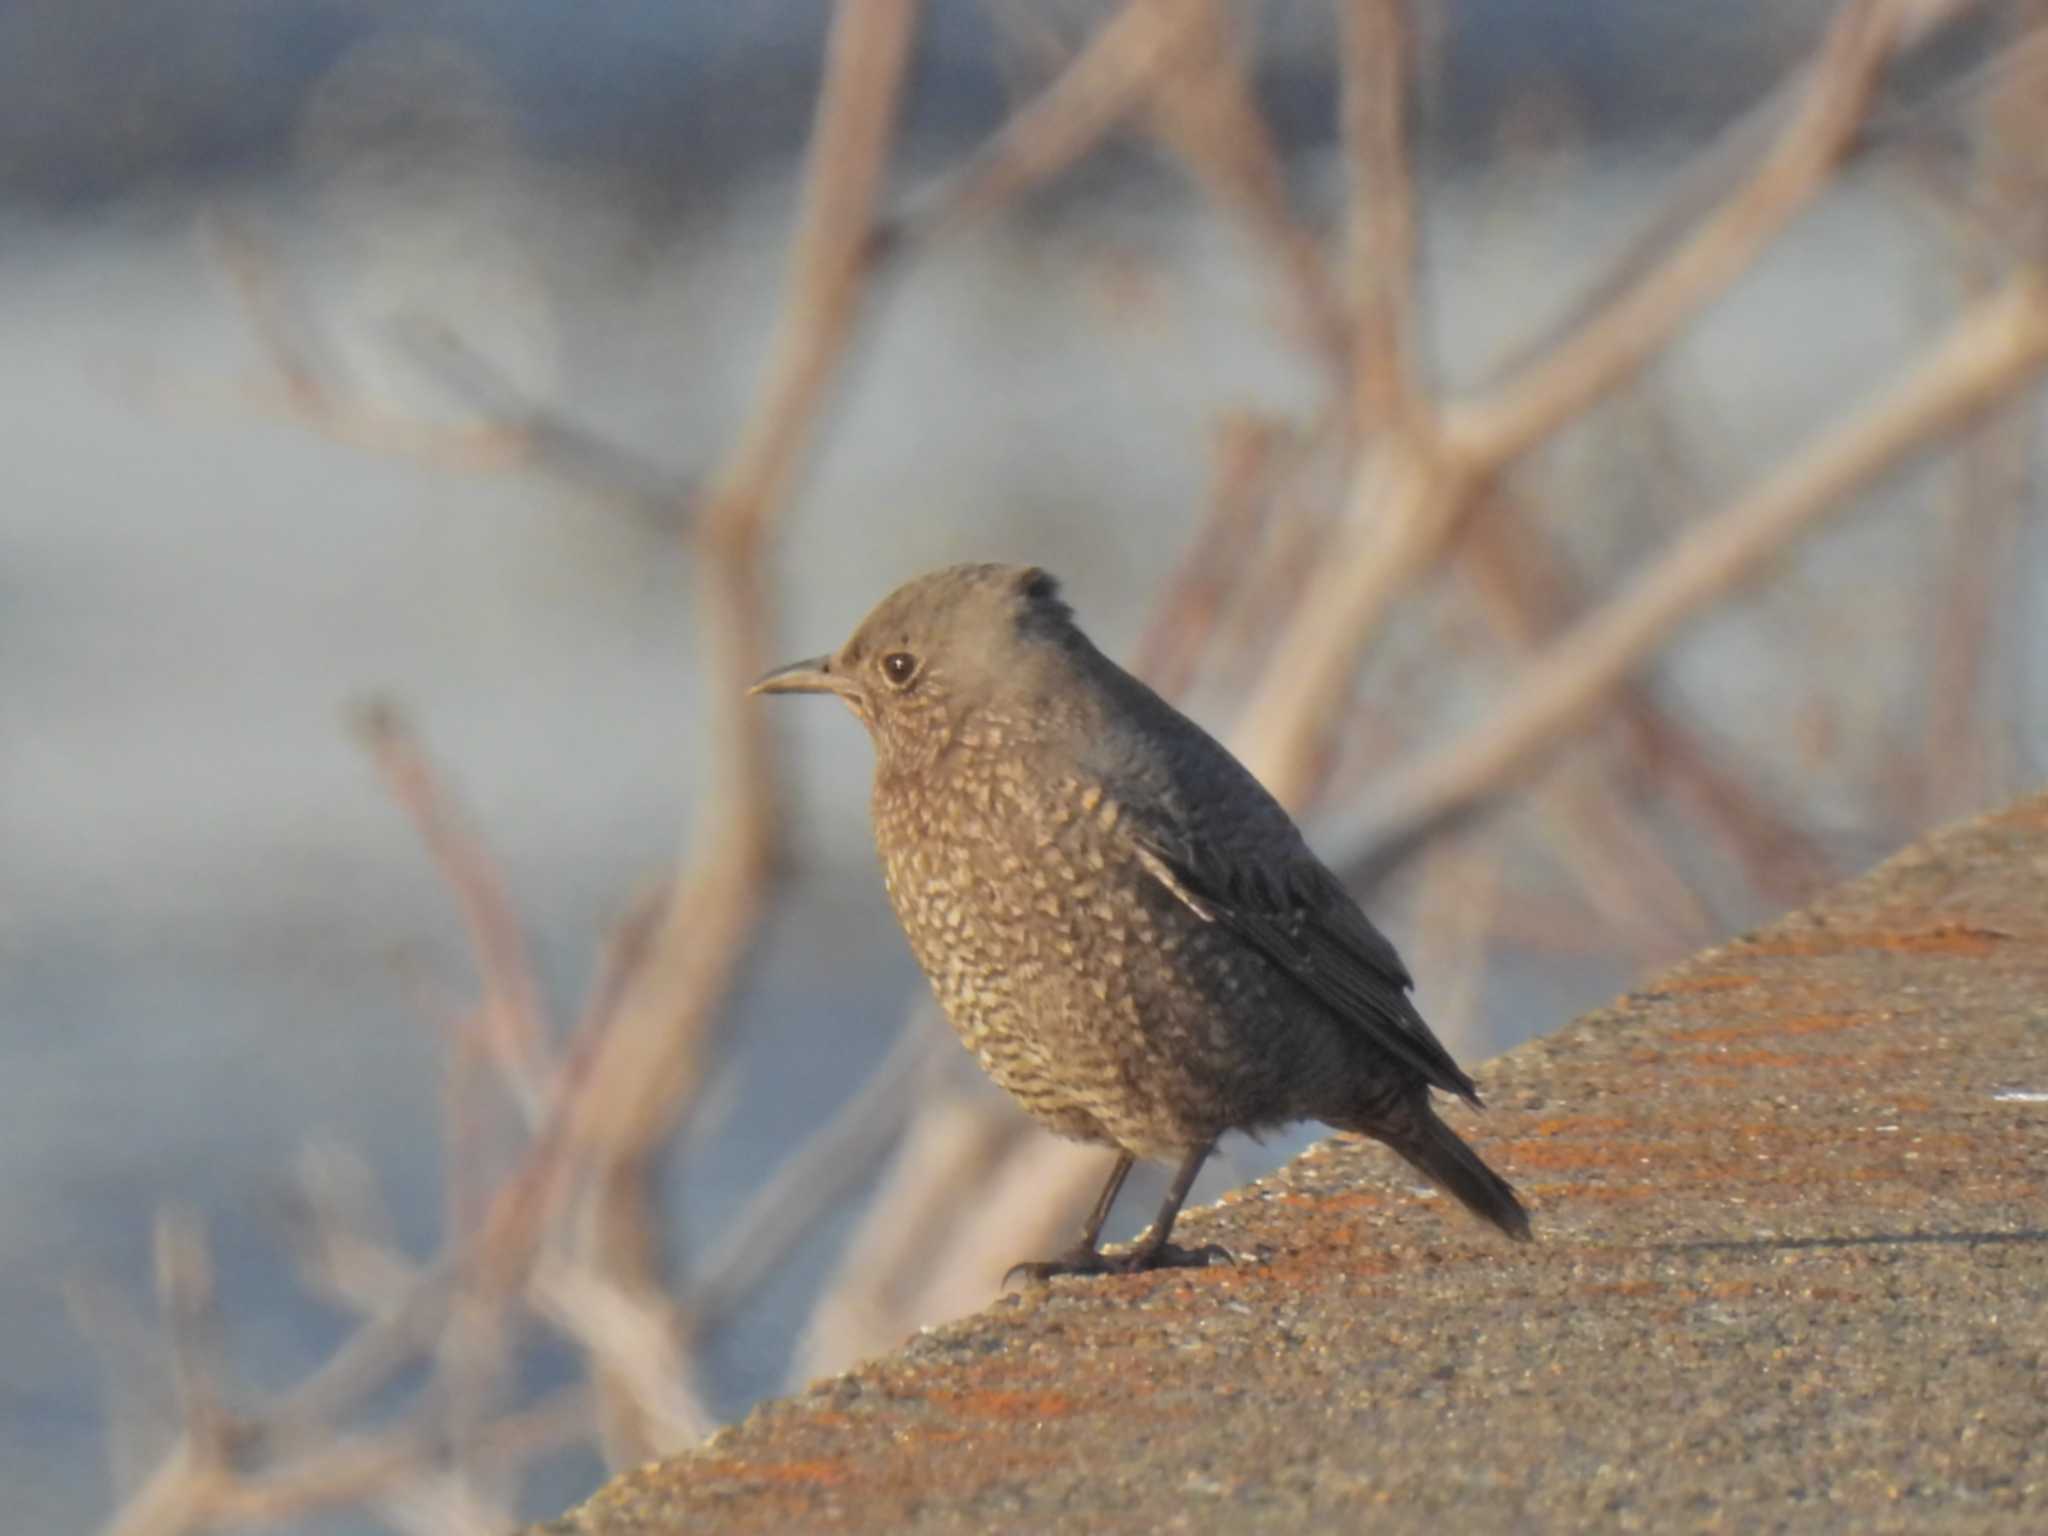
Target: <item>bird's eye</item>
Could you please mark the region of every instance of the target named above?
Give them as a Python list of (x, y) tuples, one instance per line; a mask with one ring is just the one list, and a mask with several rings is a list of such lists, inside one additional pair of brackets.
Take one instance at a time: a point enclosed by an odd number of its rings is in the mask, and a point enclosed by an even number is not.
[(905, 687), (915, 678), (918, 668), (917, 658), (909, 652), (898, 651), (886, 654), (882, 659), (881, 666), (884, 676), (894, 686), (900, 688)]

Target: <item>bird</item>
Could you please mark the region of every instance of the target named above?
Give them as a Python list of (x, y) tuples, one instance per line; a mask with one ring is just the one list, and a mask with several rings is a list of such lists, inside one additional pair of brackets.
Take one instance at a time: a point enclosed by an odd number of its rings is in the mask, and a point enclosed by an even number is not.
[[(1168, 1241), (1183, 1202), (1220, 1135), (1313, 1120), (1374, 1138), (1507, 1237), (1527, 1241), (1531, 1222), (1515, 1191), (1436, 1114), (1433, 1091), (1481, 1104), (1477, 1089), (1414, 1007), (1408, 969), (1270, 793), (1218, 740), (1097, 648), (1079, 627), (1056, 579), (1039, 567), (976, 562), (918, 575), (882, 600), (838, 650), (767, 671), (749, 692), (835, 694), (865, 726), (876, 751), (871, 801), (874, 840), (891, 906), (950, 1023), (990, 1076), (1036, 1121), (1057, 1135), (1114, 1149), (1116, 1162), (1071, 1251), (1011, 1269), (1037, 1280), (1208, 1262)], [(1123, 1251), (1105, 1252), (1100, 1235), (1127, 1176), (1139, 1159), (1170, 1161), (1176, 1170), (1151, 1227)]]

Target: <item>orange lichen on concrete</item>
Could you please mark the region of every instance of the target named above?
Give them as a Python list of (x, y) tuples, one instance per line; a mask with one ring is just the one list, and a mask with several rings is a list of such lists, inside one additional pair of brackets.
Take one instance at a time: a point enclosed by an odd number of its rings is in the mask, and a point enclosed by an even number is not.
[(1542, 1140), (1519, 1140), (1497, 1145), (1500, 1155), (1511, 1167), (1555, 1171), (1633, 1167), (1649, 1162), (1657, 1149), (1653, 1144), (1641, 1142), (1565, 1142)]
[(1736, 1052), (1724, 1049), (1696, 1054), (1682, 1059), (1704, 1068), (1725, 1070), (1731, 1068), (1751, 1069), (1820, 1070), (1839, 1070), (1856, 1064), (1856, 1058), (1843, 1056), (1764, 1051)]
[(1737, 1023), (1673, 1031), (1667, 1036), (1670, 1040), (1689, 1043), (1724, 1043), (1782, 1036), (1792, 1037), (1820, 1033), (1829, 1033), (1859, 1028), (1884, 1015), (1850, 1012), (1824, 1012), (1782, 1017), (1765, 1017)]
[(1636, 1122), (1619, 1116), (1572, 1115), (1548, 1117), (1530, 1127), (1527, 1134), (1538, 1137), (1548, 1137), (1586, 1135), (1610, 1135), (1632, 1129)]
[(714, 1456), (706, 1458), (706, 1477), (744, 1483), (821, 1485), (836, 1486), (849, 1481), (850, 1473), (845, 1463), (830, 1460), (784, 1461), (753, 1461)]
[(1950, 920), (1912, 931), (1810, 929), (1785, 931), (1773, 938), (1745, 941), (1742, 947), (1744, 954), (1808, 958), (1824, 957), (1859, 951), (1905, 954), (1941, 954), (1980, 957), (1991, 955), (2000, 943), (2013, 937), (2009, 933)]
[(1749, 988), (1761, 984), (1763, 978), (1753, 974), (1731, 974), (1707, 972), (1701, 974), (1671, 977), (1660, 982), (1651, 995), (1660, 998), (1675, 998), (1693, 994), (1709, 994)]
[(952, 1412), (976, 1418), (1002, 1420), (1040, 1420), (1065, 1417), (1078, 1411), (1081, 1405), (1073, 1394), (1061, 1391), (980, 1389), (972, 1391), (936, 1391), (926, 1394), (929, 1401)]

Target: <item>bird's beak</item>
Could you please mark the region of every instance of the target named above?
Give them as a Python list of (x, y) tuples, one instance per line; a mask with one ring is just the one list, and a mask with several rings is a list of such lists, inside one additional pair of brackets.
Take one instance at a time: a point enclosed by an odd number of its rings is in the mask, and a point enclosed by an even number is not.
[(754, 682), (749, 689), (749, 694), (794, 693), (835, 693), (844, 696), (850, 692), (849, 681), (831, 672), (831, 656), (820, 656), (788, 664), (769, 671)]

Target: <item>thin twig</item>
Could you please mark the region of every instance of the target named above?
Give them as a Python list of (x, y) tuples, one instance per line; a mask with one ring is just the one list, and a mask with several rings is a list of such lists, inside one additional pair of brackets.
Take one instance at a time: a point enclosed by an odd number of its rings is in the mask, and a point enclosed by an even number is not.
[[(2007, 611), (2030, 466), (2038, 433), (2036, 412), (2008, 408), (1987, 421), (1962, 444), (1951, 477), (1934, 611), (1929, 617), (1920, 819), (1933, 822), (1986, 802), (2005, 786), (2001, 750), (2010, 748), (2009, 726), (1989, 719), (1987, 677), (1997, 653), (1997, 626)], [(2007, 22), (2017, 39), (2003, 51), (2011, 66), (1997, 73), (1984, 104), (1982, 141), (1969, 201), (1985, 215), (1962, 226), (1965, 293), (1977, 298), (1989, 287), (2003, 253), (2016, 248), (2048, 263), (2048, 175), (2041, 168), (2039, 148), (2048, 129), (2048, 0), (2022, 0)]]
[(2031, 381), (2048, 365), (2048, 276), (2028, 271), (1965, 311), (1936, 346), (1884, 395), (1820, 438), (1724, 511), (1687, 531), (1632, 584), (1547, 649), (1509, 690), (1500, 713), (1464, 736), (1410, 763), (1387, 783), (1340, 839), (1353, 880), (1370, 885), (1430, 834), (1472, 812), (1603, 702), (1611, 689), (1675, 632), (1865, 484)]
[(1826, 35), (1797, 109), (1750, 176), (1633, 284), (1615, 294), (1551, 352), (1499, 387), (1446, 413), (1445, 432), (1453, 451), (1490, 470), (1516, 459), (1642, 367), (1709, 301), (1724, 291), (1823, 188), (1853, 144), (1883, 71), (1899, 42), (1910, 0), (1848, 0)]
[(814, 1230), (823, 1214), (869, 1176), (900, 1133), (915, 1089), (932, 1051), (937, 1034), (914, 1015), (861, 1087), (781, 1165), (722, 1236), (719, 1246), (701, 1267), (690, 1289), (699, 1330), (716, 1326), (802, 1238)]
[(483, 1012), (485, 1042), (493, 1060), (530, 1125), (543, 1116), (551, 1067), (547, 1057), (545, 1009), (526, 942), (495, 865), (444, 789), (407, 721), (392, 700), (377, 698), (356, 710), (355, 728), (393, 795), (453, 892), (478, 968), (485, 1001)]
[(1225, 610), (1257, 534), (1264, 503), (1265, 482), (1277, 454), (1282, 428), (1270, 419), (1246, 412), (1231, 412), (1212, 431), (1212, 466), (1208, 507), (1178, 566), (1169, 576), (1134, 652), (1133, 670), (1169, 698), (1181, 693), (1192, 681), (1206, 646), (1222, 623)]
[(1329, 269), (1315, 235), (1296, 218), (1290, 204), (1284, 163), (1279, 145), (1256, 100), (1241, 47), (1237, 46), (1220, 0), (1146, 0), (1154, 9), (1170, 9), (1185, 29), (1186, 43), (1171, 67), (1163, 70), (1147, 99), (1154, 132), (1186, 162), (1217, 204), (1238, 217), (1286, 282), (1298, 332), (1317, 351), (1341, 386), (1350, 369), (1350, 322), (1344, 298)]
[[(797, 481), (821, 406), (851, 337), (876, 251), (876, 212), (918, 12), (916, 0), (839, 0), (831, 27), (787, 291), (763, 385), (732, 452), (692, 518), (698, 614), (711, 703), (704, 738), (715, 745), (712, 786), (701, 800), (690, 860), (677, 878), (644, 962), (623, 994), (568, 1132), (587, 1191), (578, 1249), (618, 1295), (651, 1300), (665, 1292), (653, 1190), (656, 1152), (676, 1118), (695, 1100), (709, 1074), (710, 1028), (756, 924), (771, 867), (776, 792), (765, 724), (744, 688), (767, 664), (768, 613), (762, 565), (768, 528)], [(615, 1458), (640, 1459), (666, 1441), (673, 1416), (661, 1403), (633, 1407), (644, 1382), (597, 1362)]]
[(177, 1436), (175, 1392), (161, 1335), (150, 1328), (124, 1295), (91, 1274), (67, 1276), (62, 1295), (75, 1327), (91, 1346), (106, 1379), (109, 1426), (107, 1454), (109, 1481), (118, 1502), (131, 1498), (146, 1475), (170, 1451)]
[(600, 1412), (628, 1410), (637, 1422), (629, 1431), (633, 1438), (647, 1440), (652, 1455), (670, 1453), (703, 1438), (717, 1423), (690, 1382), (693, 1375), (671, 1301), (665, 1293), (631, 1291), (592, 1267), (571, 1263), (541, 1266), (534, 1274), (532, 1289), (536, 1305), (582, 1347), (593, 1363), (600, 1388)]
[(397, 1305), (417, 1278), (417, 1266), (398, 1251), (389, 1219), (376, 1190), (370, 1168), (351, 1149), (316, 1142), (302, 1151), (293, 1169), (292, 1247), (300, 1282), (309, 1293), (367, 1317), (383, 1314)]
[(306, 330), (302, 308), (295, 301), (273, 251), (242, 222), (215, 208), (202, 218), (202, 227), (213, 251), (234, 286), (258, 345), (277, 375), (293, 408), (311, 419), (334, 408), (326, 377), (332, 362), (319, 358)]
[[(1608, 761), (1591, 752), (1581, 754), (1537, 790), (1540, 814), (1556, 829), (1548, 847), (1569, 867), (1611, 931), (1627, 936), (1627, 947), (1646, 961), (1685, 951), (1711, 935), (1713, 923), (1653, 831), (1635, 811)], [(1497, 511), (1476, 520), (1463, 545), (1461, 566), (1492, 628), (1517, 660), (1523, 660), (1563, 624), (1560, 559), (1533, 517), (1509, 518)]]
[(194, 1213), (167, 1207), (157, 1214), (154, 1248), (158, 1299), (171, 1347), (172, 1378), (177, 1413), (194, 1465), (203, 1468), (228, 1466), (235, 1451), (235, 1431), (223, 1398), (224, 1372), (214, 1290), (214, 1266), (203, 1228)]
[(1278, 647), (1287, 665), (1271, 668), (1247, 710), (1240, 735), (1247, 763), (1282, 800), (1299, 805), (1310, 796), (1326, 765), (1329, 722), (1338, 717), (1358, 659), (1395, 599), (1426, 574), (1475, 507), (1480, 491), (1512, 461), (1635, 371), (1705, 303), (1720, 293), (1822, 187), (1852, 138), (1899, 31), (1902, 0), (1850, 0), (1829, 34), (1804, 103), (1754, 175), (1637, 285), (1622, 292), (1542, 361), (1488, 397), (1445, 407), (1440, 431), (1417, 423), (1361, 453), (1344, 530), (1305, 594)]
[[(843, 1369), (856, 1360), (895, 1345), (919, 1325), (983, 1304), (994, 1291), (986, 1255), (973, 1253), (960, 1234), (971, 1213), (989, 1207), (994, 1171), (1029, 1129), (1021, 1114), (991, 1094), (971, 1090), (924, 1092), (902, 1136), (892, 1170), (869, 1205), (854, 1236), (811, 1313), (791, 1379), (798, 1382)], [(932, 1311), (927, 1286), (937, 1274), (967, 1270), (965, 1280), (948, 1280), (941, 1289), (954, 1298), (953, 1313)], [(1030, 1191), (1024, 1199), (1032, 1208), (1042, 1203), (1043, 1191)]]
[[(905, 1311), (917, 1319), (951, 1319), (984, 1304), (1000, 1288), (1004, 1272), (1016, 1258), (1060, 1251), (1071, 1242), (1082, 1213), (1103, 1182), (1114, 1153), (1109, 1148), (1068, 1142), (1032, 1127), (1011, 1142), (971, 1197), (955, 1204), (941, 1246), (909, 1253), (918, 1282)], [(987, 1113), (1015, 1121), (1021, 1118), (1009, 1104), (990, 1098)]]
[(673, 525), (695, 489), (689, 479), (667, 471), (530, 395), (490, 360), (449, 327), (418, 316), (403, 318), (394, 330), (396, 344), (410, 360), (520, 444), (524, 463), (570, 488), (593, 493), (657, 526)]
[(1092, 149), (1136, 107), (1179, 51), (1193, 44), (1195, 15), (1182, 0), (1127, 0), (1048, 86), (1026, 106), (1011, 114), (995, 137), (963, 166), (910, 196), (885, 228), (884, 237), (891, 249), (928, 242), (980, 218), (1063, 171)]
[(1418, 386), (1413, 355), (1415, 229), (1414, 194), (1406, 125), (1412, 41), (1404, 0), (1346, 0), (1339, 12), (1343, 135), (1349, 172), (1348, 256), (1358, 308), (1353, 347), (1354, 428), (1360, 444), (1387, 430), (1428, 431), (1428, 424), (1415, 418), (1426, 404)]
[(1489, 949), (1501, 905), (1501, 869), (1497, 852), (1446, 844), (1436, 847), (1425, 864), (1415, 905), (1415, 942), (1411, 950), (1411, 967), (1423, 986), (1423, 999), (1434, 1027), (1457, 1053), (1485, 1053), (1489, 1044), (1476, 1038)]

